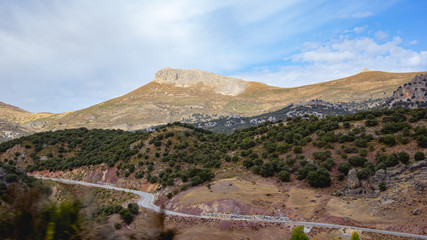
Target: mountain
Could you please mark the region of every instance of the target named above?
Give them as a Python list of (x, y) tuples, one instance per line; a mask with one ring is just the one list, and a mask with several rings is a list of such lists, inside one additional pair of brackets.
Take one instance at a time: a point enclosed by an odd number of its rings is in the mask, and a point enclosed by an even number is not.
[(6, 104), (0, 105), (0, 122), (6, 123), (10, 126), (16, 125), (25, 130), (35, 132), (80, 127), (110, 129), (137, 130), (178, 121), (194, 123), (216, 119), (236, 114), (242, 116), (254, 116), (278, 110), (292, 103), (299, 103), (314, 99), (332, 102), (352, 102), (356, 103), (374, 101), (378, 99), (382, 102), (393, 94), (393, 91), (420, 73), (390, 73), (374, 71), (363, 72), (346, 78), (294, 88), (281, 88), (266, 85), (262, 83), (245, 81), (198, 70), (184, 70), (167, 68), (157, 72), (153, 81), (123, 96), (81, 110), (57, 114), (43, 113), (33, 114)]

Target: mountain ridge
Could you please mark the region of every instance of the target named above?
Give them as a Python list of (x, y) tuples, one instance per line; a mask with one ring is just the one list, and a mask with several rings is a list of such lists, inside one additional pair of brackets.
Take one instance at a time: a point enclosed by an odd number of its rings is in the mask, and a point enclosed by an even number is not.
[[(35, 132), (84, 127), (91, 129), (95, 128), (110, 129), (137, 130), (178, 121), (183, 121), (193, 123), (212, 120), (236, 114), (247, 117), (259, 115), (278, 110), (292, 103), (297, 103), (317, 99), (333, 103), (342, 102), (358, 102), (373, 99), (384, 99), (390, 97), (397, 88), (423, 72), (413, 73), (390, 73), (374, 71), (364, 72), (346, 78), (294, 88), (280, 88), (256, 82), (248, 82), (198, 70), (185, 70), (168, 68), (159, 71), (153, 81), (127, 94), (92, 106), (81, 110), (57, 114), (41, 113), (32, 113), (13, 111), (9, 114), (0, 114), (0, 122), (7, 122), (11, 124), (18, 124), (22, 127)], [(232, 79), (232, 85), (224, 85), (224, 81)], [(0, 106), (0, 113), (4, 113), (6, 108)], [(208, 76), (205, 82), (206, 78), (196, 76)], [(165, 80), (161, 80), (164, 75)], [(234, 85), (238, 86), (235, 90)]]

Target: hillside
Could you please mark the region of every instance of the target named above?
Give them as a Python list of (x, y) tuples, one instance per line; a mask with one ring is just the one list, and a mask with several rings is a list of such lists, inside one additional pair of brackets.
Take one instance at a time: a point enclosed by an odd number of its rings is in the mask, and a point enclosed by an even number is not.
[[(426, 168), (425, 151), (427, 144), (427, 109), (395, 109), (374, 110), (319, 119), (315, 116), (290, 118), (282, 122), (267, 122), (226, 135), (215, 133), (180, 123), (169, 124), (152, 133), (111, 130), (90, 130), (83, 128), (39, 133), (0, 144), (0, 162), (25, 169), (33, 174), (112, 184), (118, 186), (159, 193), (158, 202), (174, 210), (196, 214), (230, 213), (280, 216), (303, 221), (312, 220), (358, 226), (375, 226), (380, 229), (392, 229), (422, 234), (427, 232), (421, 212), (427, 211), (422, 203), (426, 201), (423, 191), (427, 185), (424, 172)], [(400, 221), (395, 221), (398, 212)], [(405, 195), (397, 194), (405, 190)]]
[(390, 97), (397, 88), (407, 82), (419, 73), (389, 73), (373, 71), (360, 73), (353, 76), (333, 81), (294, 88), (281, 88), (269, 86), (261, 83), (243, 81), (197, 70), (183, 70), (167, 68), (159, 71), (153, 81), (128, 94), (93, 106), (82, 110), (58, 114), (32, 114), (17, 110), (12, 110), (0, 106), (2, 121), (11, 124), (18, 124), (23, 128), (36, 132), (49, 130), (84, 127), (89, 128), (136, 130), (178, 121), (193, 123), (211, 120), (236, 114), (242, 116), (254, 116), (277, 110), (289, 104), (303, 102), (314, 99), (332, 102), (356, 102), (381, 100)]

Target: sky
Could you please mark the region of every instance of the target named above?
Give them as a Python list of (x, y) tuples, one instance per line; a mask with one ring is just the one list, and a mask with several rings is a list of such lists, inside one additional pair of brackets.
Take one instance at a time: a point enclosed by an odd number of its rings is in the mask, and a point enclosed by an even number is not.
[(390, 72), (427, 71), (427, 34), (425, 30), (427, 23), (427, 0), (328, 0), (214, 0), (163, 0), (155, 1), (133, 0), (43, 0), (0, 0), (0, 101), (33, 112), (49, 112), (58, 113), (81, 109), (123, 95), (152, 81), (157, 70), (168, 67), (186, 69), (198, 69), (251, 81), (256, 81), (279, 87), (294, 87), (346, 77), (361, 72), (364, 68)]

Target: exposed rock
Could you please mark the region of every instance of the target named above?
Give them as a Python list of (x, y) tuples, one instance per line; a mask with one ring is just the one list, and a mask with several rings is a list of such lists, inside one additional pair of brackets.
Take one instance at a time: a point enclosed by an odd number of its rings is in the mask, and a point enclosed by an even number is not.
[(377, 185), (383, 181), (387, 180), (386, 179), (386, 171), (383, 169), (379, 169), (375, 174), (372, 179), (373, 181), (373, 183), (377, 184)]
[(415, 77), (408, 83), (401, 86), (394, 92), (391, 98), (387, 101), (386, 105), (390, 108), (397, 106), (403, 106), (407, 107), (412, 108), (424, 107), (427, 102), (427, 74), (423, 74)]
[(425, 161), (420, 161), (412, 164), (409, 166), (409, 170), (412, 171), (413, 171), (420, 168), (427, 166), (427, 160), (423, 160)]
[(412, 216), (413, 215), (419, 215), (421, 212), (422, 211), (418, 208), (414, 209), (411, 211)]
[(386, 174), (387, 177), (390, 177), (395, 176), (402, 173), (406, 170), (406, 165), (404, 164), (399, 164), (398, 166), (391, 168), (387, 169)]
[(358, 178), (357, 177), (356, 173), (356, 169), (351, 169), (348, 174), (347, 187), (348, 189), (353, 190), (360, 187), (360, 182)]
[(189, 87), (201, 84), (217, 93), (224, 95), (236, 96), (243, 92), (248, 85), (247, 83), (242, 80), (218, 75), (211, 73), (199, 70), (184, 70), (178, 69), (166, 68), (157, 72), (154, 81), (159, 83), (166, 84), (173, 84), (179, 87)]

